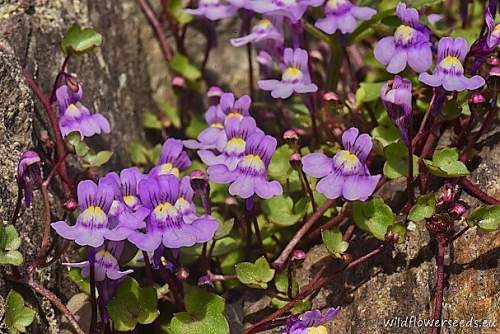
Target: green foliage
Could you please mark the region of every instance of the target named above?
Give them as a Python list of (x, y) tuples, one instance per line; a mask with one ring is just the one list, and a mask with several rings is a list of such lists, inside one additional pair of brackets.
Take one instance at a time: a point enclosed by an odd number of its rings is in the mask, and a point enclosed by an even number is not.
[(372, 130), (371, 133), (374, 142), (378, 142), (384, 147), (385, 147), (400, 140), (400, 133), (398, 128), (393, 124), (388, 115), (387, 112), (384, 111), (378, 118), (379, 125)]
[(430, 193), (426, 195), (422, 195), (417, 198), (416, 203), (411, 209), (408, 215), (408, 219), (415, 222), (421, 221), (425, 219), (430, 218), (434, 215), (436, 207), (435, 193)]
[(388, 232), (391, 232), (397, 235), (398, 236), (398, 240), (397, 243), (404, 243), (406, 239), (407, 233), (407, 227), (405, 224), (399, 223), (397, 223), (390, 226), (389, 225)]
[(181, 121), (179, 111), (173, 106), (166, 102), (160, 102), (159, 101), (158, 106), (163, 117), (162, 118), (162, 122), (164, 126), (168, 128), (170, 124), (174, 126), (176, 128), (180, 128), (181, 126)]
[(9, 334), (25, 333), (28, 326), (33, 322), (36, 312), (30, 308), (25, 306), (23, 297), (20, 294), (13, 290), (11, 290), (8, 294), (5, 306), (5, 317), (4, 321), (8, 329)]
[(180, 53), (175, 53), (175, 55), (170, 59), (169, 64), (172, 70), (187, 79), (191, 81), (195, 81), (201, 78), (201, 73), (199, 69), (194, 65), (190, 61), (186, 56)]
[(283, 185), (287, 185), (289, 192), (301, 189), (299, 174), (290, 164), (289, 159), (290, 155), (293, 154), (293, 150), (286, 144), (277, 148), (277, 149), (273, 155), (270, 163), (268, 169), (268, 171), (270, 178), (277, 180)]
[[(396, 142), (388, 145), (384, 149), (384, 154), (386, 158), (386, 162), (384, 163), (383, 172), (386, 177), (390, 179), (394, 179), (408, 175), (408, 149), (405, 144), (401, 140)], [(413, 154), (413, 175), (416, 176), (418, 175), (418, 157)]]
[(297, 223), (302, 217), (304, 213), (294, 213), (294, 204), (292, 198), (285, 196), (276, 196), (262, 202), (262, 210), (267, 216), (270, 222), (279, 226), (284, 227), (291, 226)]
[(191, 138), (196, 138), (201, 131), (206, 128), (207, 124), (206, 126), (205, 120), (199, 115), (197, 114), (193, 115), (193, 116), (189, 125), (186, 129), (186, 135), (190, 137)]
[(388, 229), (395, 221), (395, 215), (389, 206), (384, 203), (383, 199), (379, 198), (374, 198), (374, 199), (364, 202), (357, 201), (353, 203), (353, 217), (356, 225), (362, 230), (370, 233), (379, 240), (385, 240), (385, 235)]
[(83, 277), (81, 274), (81, 270), (77, 268), (71, 268), (69, 272), (68, 273), (68, 277), (79, 289), (81, 291), (87, 294), (88, 295), (90, 295), (90, 281), (88, 277)]
[(76, 132), (71, 132), (66, 138), (66, 140), (70, 150), (75, 152), (75, 154), (79, 157), (84, 157), (90, 150), (90, 149), (86, 143), (82, 140), (80, 133), (75, 131)]
[(17, 266), (23, 264), (23, 256), (18, 250), (21, 244), (21, 240), (17, 231), (13, 225), (0, 225), (0, 265), (13, 265)]
[(129, 331), (134, 329), (137, 324), (148, 324), (153, 322), (159, 314), (157, 307), (157, 294), (154, 288), (147, 287), (141, 288), (138, 282), (129, 276), (120, 285), (117, 290), (116, 294), (107, 306), (110, 316), (113, 321), (116, 330), (121, 331)]
[(62, 50), (67, 54), (74, 53), (85, 53), (102, 44), (102, 35), (98, 33), (93, 29), (89, 28), (82, 29), (79, 25), (75, 23), (69, 29), (65, 35), (61, 43)]
[(380, 96), (380, 90), (383, 84), (382, 82), (377, 83), (373, 83), (363, 82), (364, 83), (360, 83), (360, 87), (357, 89), (356, 94), (356, 103), (357, 107), (361, 106), (364, 103), (373, 101), (377, 100)]
[(275, 270), (270, 268), (269, 264), (264, 257), (260, 257), (255, 263), (247, 262), (240, 263), (236, 265), (235, 269), (238, 280), (244, 284), (250, 287), (260, 289), (266, 289), (268, 285), (266, 284), (274, 278)]
[(218, 218), (219, 223), (219, 227), (214, 236), (214, 240), (219, 240), (228, 236), (233, 228), (234, 226), (234, 218), (232, 218), (225, 220), (221, 217), (215, 213), (211, 214)]
[(476, 226), (482, 230), (488, 232), (494, 232), (499, 229), (500, 221), (500, 205), (488, 205), (486, 206), (482, 206), (474, 210), (467, 218), (467, 223), (471, 226)]
[(71, 132), (66, 138), (66, 145), (70, 151), (75, 153), (78, 157), (82, 159), (82, 166), (86, 168), (90, 168), (97, 167), (101, 166), (108, 162), (113, 154), (113, 152), (104, 150), (105, 151), (95, 152), (94, 150), (90, 149), (88, 145), (83, 141), (79, 132)]
[(230, 334), (229, 325), (224, 315), (225, 303), (224, 299), (218, 295), (207, 292), (205, 289), (191, 286), (186, 286), (185, 302), (186, 312), (175, 313), (166, 331), (171, 334), (198, 334), (202, 333), (209, 334)]
[(186, 24), (192, 21), (192, 15), (185, 12), (182, 0), (171, 0), (167, 2), (167, 7), (166, 9), (169, 16), (175, 19), (176, 22), (180, 24)]
[(145, 112), (143, 115), (143, 124), (144, 128), (151, 129), (162, 129), (162, 124), (160, 120), (154, 113), (150, 112)]
[(437, 176), (441, 177), (450, 178), (464, 176), (470, 174), (465, 164), (459, 161), (459, 156), (458, 152), (456, 148), (451, 148), (447, 147), (442, 149), (435, 151), (432, 158), (432, 161), (428, 160), (424, 160), (426, 166), (430, 173)]
[(159, 159), (161, 149), (161, 145), (158, 145), (150, 149), (146, 148), (145, 146), (138, 142), (132, 142), (128, 147), (129, 156), (133, 164), (146, 167), (156, 164)]
[(349, 243), (343, 240), (342, 232), (337, 228), (335, 227), (331, 229), (322, 230), (322, 236), (323, 242), (331, 255), (335, 257), (340, 258), (342, 254), (348, 249)]
[(97, 153), (90, 151), (83, 157), (83, 161), (82, 166), (86, 168), (90, 168), (102, 166), (108, 162), (113, 154), (113, 152), (105, 150), (103, 151), (97, 152)]

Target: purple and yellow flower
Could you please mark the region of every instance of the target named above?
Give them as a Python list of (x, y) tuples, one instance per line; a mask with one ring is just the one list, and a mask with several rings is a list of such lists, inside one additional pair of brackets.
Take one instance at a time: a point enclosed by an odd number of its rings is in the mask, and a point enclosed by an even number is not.
[(105, 133), (109, 133), (111, 130), (108, 120), (102, 115), (98, 113), (91, 114), (89, 110), (79, 102), (83, 95), (83, 91), (81, 85), (77, 84), (72, 84), (68, 85), (61, 85), (56, 91), (56, 97), (58, 102), (60, 115), (59, 120), (59, 125), (63, 138), (72, 132), (76, 132), (80, 133), (81, 138), (90, 137), (96, 134)]
[(410, 143), (409, 134), (412, 117), (412, 82), (397, 75), (396, 75), (393, 80), (385, 83), (381, 88), (380, 97), (390, 117), (399, 128), (403, 142), (409, 147)]
[(419, 80), (428, 85), (434, 87), (442, 86), (446, 91), (455, 91), (472, 90), (480, 88), (485, 84), (485, 80), (481, 76), (477, 75), (470, 78), (464, 77), (464, 68), (462, 64), (468, 52), (468, 43), (462, 38), (443, 37), (439, 40), (437, 63), (432, 75), (424, 72), (419, 75)]
[(151, 170), (150, 174), (161, 175), (165, 175), (172, 174), (179, 178), (181, 172), (185, 170), (191, 166), (191, 161), (189, 157), (185, 151), (182, 150), (184, 146), (182, 140), (177, 139), (173, 138), (168, 138), (164, 143), (161, 150), (159, 164)]
[(298, 48), (296, 49), (286, 48), (284, 51), (284, 58), (282, 66), (281, 64), (282, 76), (281, 81), (273, 79), (269, 80), (260, 80), (258, 83), (260, 89), (270, 91), (272, 97), (285, 99), (291, 96), (293, 92), (300, 93), (309, 93), (316, 92), (318, 88), (311, 80), (308, 67), (308, 54), (306, 50)]
[(267, 169), (273, 154), (276, 149), (277, 141), (272, 136), (266, 135), (261, 132), (256, 132), (247, 139), (243, 156), (239, 160), (235, 169), (231, 170), (228, 166), (221, 164), (213, 166), (208, 168), (209, 177), (212, 181), (225, 184), (230, 183), (229, 192), (232, 195), (236, 195), (244, 199), (248, 199), (255, 194), (262, 198), (267, 199), (276, 196), (281, 195), (283, 191), (281, 184), (277, 181), (267, 181)]
[(272, 23), (271, 19), (265, 18), (259, 21), (252, 29), (251, 33), (245, 36), (237, 38), (231, 39), (231, 44), (236, 47), (242, 46), (249, 43), (260, 43), (268, 41), (272, 42), (276, 45), (282, 45), (284, 41), (284, 37), (282, 33), (278, 28), (280, 25), (282, 20), (280, 18), (276, 18)]
[(215, 149), (219, 151), (222, 151), (227, 142), (227, 138), (224, 129), (224, 123), (226, 116), (222, 111), (219, 105), (214, 105), (209, 107), (205, 114), (205, 120), (209, 126), (200, 132), (196, 140), (191, 139), (183, 141), (184, 146), (191, 149)]
[(357, 20), (361, 20), (363, 21), (371, 19), (376, 14), (376, 10), (369, 7), (358, 6), (354, 5), (348, 0), (327, 0), (324, 7), (325, 17), (316, 21), (315, 26), (321, 30), (328, 34), (332, 34), (339, 30), (344, 34), (353, 32), (357, 25)]
[(37, 152), (33, 151), (27, 151), (22, 154), (18, 164), (17, 175), (17, 179), (19, 186), (23, 189), (24, 193), (24, 198), (26, 207), (30, 207), (32, 202), (33, 194), (33, 190), (39, 187), (43, 181), (42, 179), (41, 162), (40, 157)]
[(368, 134), (363, 134), (359, 135), (359, 130), (353, 127), (345, 131), (342, 136), (342, 142), (344, 149), (337, 152), (333, 158), (331, 158), (322, 153), (312, 153), (308, 154), (302, 158), (303, 171), (310, 176), (321, 179), (316, 186), (316, 190), (331, 199), (342, 197), (350, 201), (359, 200), (364, 201), (372, 195), (377, 185), (381, 175), (371, 175), (366, 164), (367, 157), (371, 151), (373, 144), (371, 138)]
[(277, 16), (283, 16), (289, 18), (292, 23), (298, 22), (302, 17), (308, 8), (309, 6), (316, 7), (323, 4), (324, 0), (249, 0), (231, 0), (232, 3), (253, 11), (263, 14)]
[[(197, 243), (203, 243), (212, 239), (218, 227), (217, 221), (210, 216), (205, 216), (193, 218), (190, 212), (189, 194), (182, 191), (186, 184), (181, 185), (181, 181), (173, 175), (162, 175), (149, 177), (139, 182), (139, 195), (142, 202), (152, 212), (147, 219), (146, 234), (136, 232), (129, 237), (129, 241), (136, 245), (139, 248), (145, 251), (151, 252), (157, 249), (162, 243), (165, 247), (174, 249), (192, 246)], [(184, 199), (179, 202), (180, 197)]]
[(113, 231), (109, 229), (108, 222), (108, 214), (115, 197), (114, 186), (108, 179), (102, 178), (97, 186), (93, 181), (89, 180), (82, 181), (78, 184), (77, 193), (80, 212), (75, 224), (71, 226), (62, 221), (55, 222), (51, 224), (52, 228), (62, 237), (69, 240), (74, 240), (78, 245), (83, 246), (99, 247), (104, 243), (104, 239), (113, 236)]
[(415, 71), (419, 73), (428, 70), (432, 64), (432, 54), (430, 38), (430, 34), (427, 28), (420, 23), (419, 14), (417, 10), (413, 8), (407, 8), (405, 3), (399, 3), (397, 7), (396, 12), (402, 23), (396, 30), (393, 36), (385, 37), (378, 42), (375, 47), (374, 53), (377, 60), (384, 65), (387, 65), (386, 71), (394, 74), (403, 71), (407, 64)]
[[(122, 278), (126, 275), (134, 271), (131, 269), (124, 271), (120, 271), (119, 265), (117, 260), (113, 254), (111, 250), (109, 250), (105, 247), (101, 247), (97, 249), (95, 256), (94, 268), (95, 266), (95, 280), (99, 282), (103, 281), (106, 279), (114, 280), (118, 280)], [(77, 263), (63, 263), (66, 267), (81, 268), (81, 273), (83, 277), (90, 277), (90, 262), (89, 260)]]
[(228, 17), (233, 15), (237, 11), (237, 7), (233, 6), (234, 5), (228, 3), (224, 0), (200, 0), (197, 9), (184, 9), (185, 12), (193, 15), (206, 17), (208, 19), (213, 21)]
[(247, 95), (242, 96), (236, 100), (234, 94), (230, 93), (225, 93), (221, 96), (219, 105), (222, 112), (227, 118), (232, 118), (237, 117), (235, 118), (241, 119), (245, 116), (250, 116), (249, 110), (251, 103), (251, 98)]
[(327, 308), (323, 313), (319, 310), (313, 310), (305, 312), (302, 316), (299, 317), (293, 316), (288, 319), (286, 327), (281, 329), (280, 333), (285, 334), (327, 334), (328, 331), (325, 325), (336, 317), (340, 311), (340, 308)]
[(487, 25), (487, 29), (488, 31), (486, 37), (487, 35), (486, 43), (488, 47), (492, 50), (496, 48), (500, 43), (500, 24), (495, 24), (495, 20), (494, 17), (491, 12), (489, 6), (486, 11), (485, 20)]
[(238, 117), (227, 117), (225, 121), (224, 130), (227, 137), (227, 142), (221, 154), (216, 155), (210, 150), (199, 150), (198, 155), (205, 165), (212, 166), (221, 164), (226, 166), (231, 171), (235, 169), (239, 161), (243, 156), (245, 152), (246, 144), (248, 137), (257, 131), (261, 131), (257, 129), (255, 120), (251, 117), (246, 116), (241, 119)]

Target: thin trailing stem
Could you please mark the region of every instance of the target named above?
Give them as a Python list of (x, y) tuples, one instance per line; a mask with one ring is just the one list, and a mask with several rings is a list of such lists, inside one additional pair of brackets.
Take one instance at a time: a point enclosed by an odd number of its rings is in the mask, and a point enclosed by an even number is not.
[(328, 199), (318, 210), (314, 212), (308, 220), (302, 226), (296, 233), (287, 245), (280, 255), (273, 263), (273, 267), (281, 271), (283, 270), (284, 266), (290, 255), (293, 251), (295, 247), (302, 239), (310, 229), (316, 221), (318, 221), (321, 217), (329, 208), (335, 204), (335, 199)]
[(308, 241), (313, 241), (321, 235), (321, 231), (323, 230), (327, 230), (338, 225), (348, 217), (351, 211), (351, 210), (350, 206), (345, 206), (336, 216), (331, 218), (327, 222), (313, 230), (308, 236)]
[[(444, 234), (438, 234), (436, 237), (437, 241), (437, 245), (436, 266), (437, 266), (436, 275), (435, 296), (434, 305), (433, 318), (434, 322), (441, 319), (444, 287), (444, 260), (446, 249), (447, 242)], [(432, 327), (431, 334), (439, 334), (441, 330), (440, 326)]]
[(479, 199), (483, 202), (487, 204), (500, 204), (499, 200), (489, 195), (480, 189), (470, 181), (465, 178), (461, 178), (460, 182), (466, 192)]
[(451, 237), (449, 238), (448, 243), (449, 244), (453, 243), (456, 240), (460, 237), (470, 229), (470, 226), (468, 225), (461, 230), (455, 234)]
[[(409, 205), (413, 205), (415, 198), (415, 191), (413, 185), (413, 180), (414, 182), (413, 175), (414, 174), (413, 167), (413, 147), (410, 143), (410, 145), (408, 145), (408, 174), (406, 179), (407, 183), (407, 193), (408, 201)], [(409, 142), (411, 143), (411, 135), (410, 138)]]
[(318, 210), (317, 209), (317, 205), (316, 202), (314, 198), (314, 194), (311, 187), (306, 175), (302, 168), (300, 168), (299, 171), (300, 176), (303, 181), (304, 186), (310, 198), (313, 210), (314, 211)]
[(170, 290), (172, 293), (174, 300), (176, 306), (179, 311), (183, 311), (185, 310), (182, 287), (179, 288), (179, 285), (175, 278), (175, 276), (170, 273), (163, 263), (162, 264), (160, 260), (159, 266), (160, 268), (160, 274), (165, 281), (169, 286)]
[(153, 278), (152, 267), (149, 257), (148, 253), (146, 251), (142, 251), (145, 266), (144, 270), (145, 268), (146, 279), (145, 279), (147, 287), (148, 286), (152, 286), (154, 282)]
[(169, 43), (165, 34), (162, 26), (160, 22), (151, 5), (148, 0), (137, 0), (143, 12), (148, 20), (150, 24), (153, 29), (158, 41), (162, 52), (165, 59), (168, 61), (172, 58), (173, 54)]
[(19, 213), (21, 208), (23, 197), (23, 192), (22, 188), (19, 183), (19, 181), (17, 181), (17, 187), (18, 189), (16, 203), (14, 211), (10, 221), (10, 224), (15, 226), (16, 223), (18, 218), (19, 218)]

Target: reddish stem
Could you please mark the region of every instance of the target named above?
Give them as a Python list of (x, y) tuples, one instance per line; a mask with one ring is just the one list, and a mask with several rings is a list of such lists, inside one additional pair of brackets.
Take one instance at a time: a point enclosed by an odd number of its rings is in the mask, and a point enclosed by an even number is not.
[[(444, 234), (439, 234), (436, 236), (438, 249), (437, 247), (436, 264), (437, 268), (436, 273), (436, 277), (435, 296), (433, 318), (434, 322), (441, 319), (444, 287), (444, 260), (446, 249), (447, 242), (446, 238)], [(431, 334), (439, 334), (441, 331), (441, 326), (432, 327)]]
[(161, 24), (157, 17), (148, 0), (137, 0), (143, 12), (146, 16), (156, 35), (161, 49), (165, 59), (168, 61), (172, 58), (172, 51), (166, 37)]
[(465, 178), (461, 178), (460, 182), (466, 191), (467, 192), (487, 204), (500, 204), (500, 201), (484, 192), (475, 185), (472, 182)]
[(287, 260), (297, 244), (298, 244), (313, 225), (316, 221), (320, 219), (323, 214), (335, 203), (335, 199), (328, 199), (302, 226), (296, 233), (287, 245), (280, 255), (273, 263), (273, 267), (280, 271), (282, 271)]
[(349, 216), (351, 210), (349, 206), (345, 206), (347, 207), (342, 208), (340, 212), (334, 217), (332, 218), (322, 225), (313, 230), (308, 236), (308, 241), (312, 241), (319, 237), (321, 234), (321, 230), (326, 230), (338, 225), (345, 219)]

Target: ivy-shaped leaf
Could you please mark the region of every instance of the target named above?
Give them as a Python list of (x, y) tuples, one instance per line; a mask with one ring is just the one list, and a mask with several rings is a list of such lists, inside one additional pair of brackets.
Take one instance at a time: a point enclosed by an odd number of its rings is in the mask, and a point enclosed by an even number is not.
[(356, 104), (359, 108), (363, 103), (377, 100), (380, 96), (380, 90), (383, 83), (379, 82), (380, 83), (372, 83), (362, 82), (356, 92)]
[(160, 120), (154, 113), (150, 112), (145, 112), (143, 115), (143, 124), (144, 128), (151, 129), (162, 129), (162, 124)]
[(209, 293), (205, 289), (191, 286), (186, 286), (185, 302), (186, 312), (175, 313), (167, 329), (170, 334), (230, 334), (229, 325), (224, 314), (225, 306), (225, 302), (223, 298), (215, 294)]
[(90, 281), (88, 277), (83, 277), (81, 273), (81, 270), (76, 268), (71, 268), (71, 269), (68, 273), (69, 278), (79, 289), (81, 291), (88, 295), (90, 295)]
[(158, 107), (163, 116), (162, 119), (163, 126), (167, 128), (171, 125), (172, 125), (176, 128), (180, 128), (181, 126), (181, 121), (179, 111), (174, 107), (168, 103), (166, 102), (158, 102)]
[(149, 287), (141, 288), (138, 282), (129, 276), (128, 278), (121, 283), (115, 295), (107, 306), (110, 316), (113, 321), (116, 330), (121, 331), (129, 331), (134, 329), (137, 324), (150, 324), (156, 319), (159, 314), (157, 307), (157, 294), (155, 289)]
[(270, 268), (269, 264), (264, 257), (260, 257), (255, 263), (247, 262), (240, 263), (236, 265), (235, 269), (238, 280), (244, 284), (250, 287), (260, 289), (266, 289), (268, 285), (267, 283), (273, 279), (276, 270)]
[(295, 191), (301, 189), (300, 179), (297, 171), (293, 169), (289, 162), (289, 158), (293, 151), (289, 146), (285, 144), (277, 148), (277, 149), (273, 155), (270, 163), (268, 168), (269, 178), (277, 180), (282, 184), (287, 185), (289, 191)]
[[(384, 175), (390, 179), (394, 179), (408, 175), (408, 149), (401, 140), (394, 143), (390, 144), (384, 148), (384, 155), (386, 159), (383, 169)], [(413, 175), (418, 177), (418, 157), (413, 154)]]
[(467, 218), (467, 223), (471, 226), (476, 226), (484, 231), (489, 232), (494, 232), (499, 229), (500, 221), (500, 205), (488, 205), (486, 206), (482, 206), (474, 210)]
[(437, 176), (442, 177), (448, 178), (464, 176), (470, 174), (465, 164), (459, 161), (459, 156), (458, 152), (456, 148), (451, 148), (447, 147), (442, 149), (435, 151), (432, 158), (432, 161), (428, 160), (424, 160), (426, 166), (430, 173)]
[(13, 290), (10, 290), (7, 297), (5, 308), (5, 323), (7, 326), (9, 334), (25, 333), (28, 326), (33, 322), (36, 312), (30, 308), (25, 306), (23, 297), (20, 294)]
[(62, 49), (66, 54), (75, 53), (83, 53), (89, 51), (95, 47), (102, 45), (102, 35), (98, 33), (93, 29), (89, 28), (82, 29), (79, 25), (75, 23), (69, 29), (65, 35), (62, 41), (61, 45)]
[(395, 221), (395, 215), (389, 206), (384, 203), (383, 199), (379, 198), (375, 198), (371, 200), (364, 202), (357, 201), (353, 203), (353, 217), (356, 225), (363, 230), (370, 233), (380, 240), (385, 240), (385, 235), (388, 229)]
[(407, 227), (405, 224), (399, 223), (397, 223), (390, 226), (389, 225), (388, 232), (391, 232), (397, 235), (397, 243), (404, 243), (406, 239), (407, 233)]
[(182, 24), (186, 24), (192, 21), (192, 15), (185, 12), (182, 0), (172, 0), (168, 1), (167, 11), (169, 15), (177, 21), (177, 23)]
[[(286, 297), (288, 296), (289, 281), (288, 276), (288, 271), (284, 271), (282, 272), (277, 274), (274, 281), (277, 291), (281, 293)], [(293, 297), (294, 297), (298, 294), (299, 290), (299, 285), (297, 281), (296, 280), (292, 280), (291, 292), (292, 296)]]
[(302, 217), (305, 212), (302, 214), (295, 214), (293, 208), (294, 210), (294, 204), (292, 198), (285, 196), (276, 196), (262, 202), (262, 209), (271, 223), (275, 224), (279, 226), (284, 227), (291, 226), (297, 223)]
[(18, 233), (13, 225), (0, 225), (0, 265), (6, 265), (8, 264), (17, 266), (23, 264), (23, 257), (21, 253), (17, 250), (21, 244), (21, 240)]
[(88, 152), (83, 158), (84, 162), (82, 165), (83, 167), (88, 168), (98, 167), (103, 165), (108, 162), (113, 154), (113, 152), (104, 150), (96, 153), (92, 152)]
[(421, 221), (428, 218), (431, 218), (434, 214), (436, 207), (436, 202), (434, 193), (430, 193), (426, 195), (422, 195), (417, 198), (416, 203), (411, 209), (408, 215), (408, 219), (415, 222)]
[(191, 81), (195, 81), (201, 78), (201, 73), (199, 69), (194, 65), (190, 61), (186, 56), (180, 53), (176, 53), (169, 61), (169, 65), (171, 69), (178, 73), (178, 74)]
[(349, 243), (343, 240), (342, 232), (337, 228), (335, 227), (331, 229), (322, 230), (322, 238), (325, 245), (330, 254), (335, 257), (340, 258), (342, 254), (348, 249)]
[(71, 149), (74, 150), (75, 154), (79, 157), (84, 157), (90, 150), (89, 146), (82, 140), (81, 135), (80, 133), (75, 131), (76, 132), (71, 132), (66, 138), (66, 140)]

